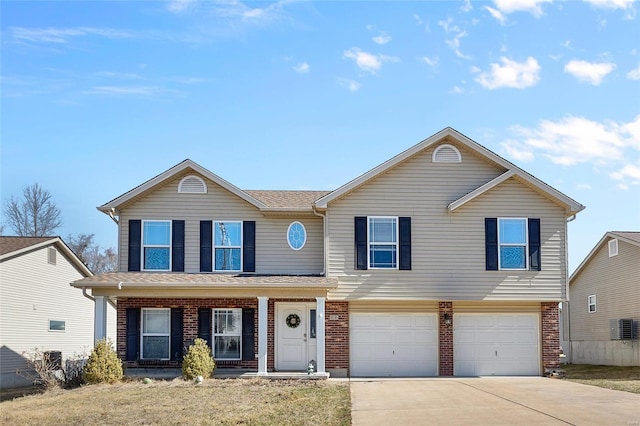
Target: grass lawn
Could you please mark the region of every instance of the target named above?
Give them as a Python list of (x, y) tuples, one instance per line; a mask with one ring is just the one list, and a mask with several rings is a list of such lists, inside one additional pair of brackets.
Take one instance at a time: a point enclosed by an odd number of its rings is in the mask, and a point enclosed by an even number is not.
[(565, 380), (611, 389), (625, 391), (635, 393), (640, 393), (640, 366), (628, 367), (609, 366), (591, 365), (565, 364), (560, 367), (566, 372)]
[(349, 386), (347, 382), (292, 380), (236, 379), (210, 379), (199, 385), (176, 379), (169, 381), (155, 381), (151, 384), (146, 385), (139, 381), (124, 382), (114, 385), (93, 385), (70, 390), (56, 390), (3, 402), (0, 406), (0, 425), (61, 425), (119, 424), (137, 425), (164, 424), (269, 425), (347, 425), (351, 423)]

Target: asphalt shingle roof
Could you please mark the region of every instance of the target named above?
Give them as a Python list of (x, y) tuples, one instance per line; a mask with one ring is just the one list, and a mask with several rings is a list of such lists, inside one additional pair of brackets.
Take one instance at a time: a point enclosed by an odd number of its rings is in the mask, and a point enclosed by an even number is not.
[(36, 245), (49, 240), (55, 239), (57, 237), (31, 237), (9, 236), (0, 236), (0, 255), (2, 255), (23, 249), (32, 246)]
[(311, 209), (312, 203), (318, 199), (330, 193), (332, 191), (300, 191), (278, 190), (245, 190), (244, 192), (255, 198), (271, 208), (306, 208)]

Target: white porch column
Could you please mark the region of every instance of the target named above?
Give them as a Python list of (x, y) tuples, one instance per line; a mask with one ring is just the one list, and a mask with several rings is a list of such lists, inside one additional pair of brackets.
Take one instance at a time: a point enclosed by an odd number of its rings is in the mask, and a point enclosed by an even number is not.
[(318, 374), (325, 374), (325, 297), (316, 297), (317, 302), (316, 311), (317, 316), (316, 325), (317, 358), (317, 364), (316, 369)]
[(267, 375), (267, 350), (268, 310), (268, 297), (258, 297), (258, 370), (257, 375)]
[(107, 338), (107, 296), (94, 296), (95, 300), (94, 313), (94, 345), (100, 340)]

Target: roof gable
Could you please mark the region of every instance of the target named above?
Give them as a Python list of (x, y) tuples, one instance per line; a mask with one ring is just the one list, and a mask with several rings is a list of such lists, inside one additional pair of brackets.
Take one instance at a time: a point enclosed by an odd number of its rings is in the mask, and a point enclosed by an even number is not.
[(192, 170), (205, 177), (259, 209), (268, 208), (265, 204), (246, 192), (240, 189), (201, 166), (191, 160), (187, 159), (180, 163), (111, 201), (97, 208), (107, 214), (113, 209), (117, 210), (119, 207), (135, 198), (152, 190), (187, 170)]
[(326, 209), (331, 202), (348, 194), (350, 192), (384, 173), (410, 158), (441, 142), (452, 139), (474, 152), (487, 161), (505, 169), (505, 173), (450, 204), (447, 208), (451, 211), (461, 207), (468, 202), (510, 178), (516, 177), (525, 182), (547, 197), (565, 208), (567, 215), (573, 215), (584, 209), (584, 206), (541, 181), (479, 144), (451, 128), (448, 127), (397, 155), (330, 193), (319, 199), (314, 203), (318, 209)]
[(612, 231), (606, 233), (589, 253), (581, 263), (570, 276), (569, 281), (570, 285), (573, 280), (583, 271), (590, 262), (594, 256), (602, 250), (608, 241), (612, 239), (618, 239), (627, 243), (640, 247), (640, 232), (630, 232)]
[(5, 261), (10, 259), (48, 246), (55, 245), (80, 272), (87, 277), (93, 276), (93, 274), (74, 252), (68, 247), (60, 237), (28, 237), (6, 236), (0, 236), (0, 261)]

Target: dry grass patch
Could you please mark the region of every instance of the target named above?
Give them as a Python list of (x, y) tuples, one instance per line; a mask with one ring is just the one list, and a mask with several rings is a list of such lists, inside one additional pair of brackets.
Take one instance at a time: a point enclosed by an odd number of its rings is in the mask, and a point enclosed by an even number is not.
[(272, 381), (260, 379), (220, 379), (208, 380), (199, 385), (177, 379), (170, 381), (156, 381), (148, 385), (137, 382), (122, 383), (114, 385), (94, 385), (72, 390), (54, 390), (41, 395), (33, 395), (1, 403), (0, 423), (8, 425), (113, 424), (143, 425), (156, 424), (277, 425), (349, 425), (351, 421), (350, 412), (350, 396), (348, 384), (325, 381)]
[(567, 364), (560, 368), (566, 372), (565, 379), (576, 382), (605, 388), (609, 389), (625, 391), (635, 393), (640, 393), (640, 367), (635, 366), (629, 367), (608, 366), (594, 365)]

